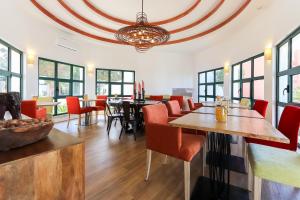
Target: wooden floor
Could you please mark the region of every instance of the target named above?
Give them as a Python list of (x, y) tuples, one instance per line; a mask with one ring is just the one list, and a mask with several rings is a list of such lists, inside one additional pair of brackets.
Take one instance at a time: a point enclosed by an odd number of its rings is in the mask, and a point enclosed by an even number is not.
[[(132, 135), (124, 135), (120, 141), (118, 138), (121, 124), (113, 125), (109, 138), (106, 131), (106, 125), (102, 115), (98, 123), (88, 127), (83, 127), (77, 129), (77, 121), (72, 121), (69, 129), (66, 122), (57, 123), (55, 127), (71, 135), (85, 139), (86, 143), (86, 199), (89, 200), (134, 200), (180, 200), (184, 199), (183, 179), (183, 162), (175, 159), (169, 158), (167, 164), (163, 164), (163, 155), (156, 153), (153, 154), (150, 176), (149, 182), (144, 182), (146, 159), (145, 138), (143, 134), (139, 133), (137, 137), (137, 141), (135, 141)], [(300, 190), (291, 187), (264, 181), (262, 192), (262, 200), (300, 200)], [(191, 189), (195, 182), (202, 172), (202, 155), (200, 154), (191, 162)], [(231, 173), (232, 184), (241, 187), (247, 188), (247, 179), (246, 175), (235, 173)], [(241, 152), (237, 144), (232, 148), (233, 153)]]

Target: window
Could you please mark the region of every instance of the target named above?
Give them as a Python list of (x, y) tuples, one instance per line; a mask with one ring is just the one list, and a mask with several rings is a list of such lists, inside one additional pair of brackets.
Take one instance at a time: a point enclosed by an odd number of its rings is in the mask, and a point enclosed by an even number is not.
[(22, 70), (23, 62), (22, 64), (23, 53), (19, 50), (1, 40), (0, 41), (0, 92), (19, 92), (22, 97)]
[(281, 115), (285, 106), (289, 104), (300, 106), (300, 27), (292, 33), (290, 35), (277, 45), (276, 58), (276, 124), (278, 125)]
[(84, 74), (85, 72), (84, 67), (52, 60), (41, 58), (39, 58), (39, 96), (44, 97), (53, 97), (55, 101), (60, 102), (59, 106), (56, 107), (53, 114), (57, 115), (60, 114), (65, 114), (67, 111), (66, 100), (64, 99), (68, 96), (74, 96), (83, 97), (84, 93), (84, 81), (85, 83)]
[(240, 101), (241, 98), (246, 98), (250, 99), (252, 104), (253, 104), (256, 99), (264, 99), (264, 55), (263, 53), (256, 56), (249, 58), (248, 59), (235, 64), (232, 67), (232, 99), (236, 101)]
[(219, 68), (217, 69), (211, 70), (198, 73), (198, 101), (215, 101), (216, 96), (224, 96), (224, 72), (223, 68)]
[(96, 69), (96, 94), (99, 95), (105, 95), (112, 96), (116, 95), (121, 96), (129, 96), (133, 95), (134, 86), (135, 78), (135, 71), (120, 70), (110, 69)]

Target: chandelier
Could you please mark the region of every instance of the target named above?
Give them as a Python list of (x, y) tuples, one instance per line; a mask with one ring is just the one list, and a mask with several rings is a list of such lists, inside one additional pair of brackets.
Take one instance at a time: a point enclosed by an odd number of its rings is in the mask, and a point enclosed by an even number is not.
[(144, 52), (153, 47), (156, 46), (160, 45), (168, 41), (170, 37), (170, 35), (168, 31), (158, 26), (154, 26), (148, 23), (146, 13), (144, 13), (143, 6), (143, 0), (142, 1), (142, 12), (137, 13), (136, 20), (136, 24), (129, 26), (124, 27), (120, 29), (116, 32), (115, 37), (120, 41), (130, 45), (134, 46), (138, 52)]

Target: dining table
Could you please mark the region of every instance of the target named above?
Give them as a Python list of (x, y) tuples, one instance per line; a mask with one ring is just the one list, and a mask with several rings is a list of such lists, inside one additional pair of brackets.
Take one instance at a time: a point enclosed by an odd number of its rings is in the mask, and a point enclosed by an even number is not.
[[(229, 102), (229, 108), (233, 108), (244, 109), (249, 109), (249, 106), (243, 105), (239, 103)], [(215, 107), (220, 104), (220, 102), (216, 102), (204, 101), (205, 102), (201, 102), (204, 108), (205, 107)]]
[[(208, 133), (206, 138), (207, 153), (205, 161), (208, 165), (209, 173), (208, 177), (203, 176), (199, 177), (192, 193), (191, 199), (218, 200), (220, 199), (241, 200), (249, 200), (249, 191), (243, 188), (231, 185), (230, 182), (230, 167), (232, 158), (231, 151), (231, 136), (239, 136), (283, 143), (290, 143), (289, 139), (267, 121), (259, 117), (253, 117), (255, 112), (250, 111), (246, 113), (244, 109), (240, 109), (231, 111), (232, 115), (228, 115), (226, 122), (217, 121), (214, 112), (214, 108), (207, 108), (203, 107), (193, 112), (169, 122), (170, 126), (204, 131)], [(245, 117), (248, 113), (250, 117)]]
[(53, 107), (57, 106), (62, 102), (39, 102), (38, 100), (37, 105), (39, 107)]

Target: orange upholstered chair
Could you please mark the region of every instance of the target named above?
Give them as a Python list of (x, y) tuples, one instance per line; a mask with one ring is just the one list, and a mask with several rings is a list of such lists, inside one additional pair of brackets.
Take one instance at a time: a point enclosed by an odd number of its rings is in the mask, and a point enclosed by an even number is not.
[(188, 101), (189, 109), (192, 111), (202, 107), (204, 105), (201, 103), (194, 103), (192, 98), (189, 98)]
[(68, 96), (70, 97), (66, 97), (67, 106), (68, 110), (68, 123), (67, 127), (69, 127), (70, 119), (70, 115), (79, 115), (78, 124), (80, 127), (81, 123), (81, 115), (84, 114), (89, 113), (93, 111), (93, 108), (89, 107), (81, 108), (80, 105), (79, 99), (78, 97)]
[(184, 170), (185, 200), (190, 200), (190, 163), (196, 154), (200, 151), (204, 144), (205, 137), (197, 135), (186, 134), (182, 132), (181, 128), (174, 127), (168, 126), (168, 112), (166, 106), (163, 104), (158, 104), (156, 105), (151, 105), (143, 107), (144, 118), (145, 122), (146, 144), (147, 152), (147, 171), (145, 180), (147, 181), (149, 177), (151, 163), (151, 159), (152, 151), (158, 152), (166, 155), (167, 156), (171, 156), (184, 161)]
[(180, 117), (186, 114), (190, 113), (190, 111), (181, 111), (179, 103), (177, 100), (171, 100), (173, 101), (168, 101), (166, 105), (167, 105), (168, 113), (170, 117)]
[(105, 113), (106, 115), (105, 111), (106, 113), (106, 102), (108, 97), (105, 95), (98, 95), (97, 97), (96, 95), (97, 102), (96, 100), (95, 106), (91, 106), (91, 109), (92, 107), (93, 111), (96, 111), (96, 122), (98, 118), (98, 112), (100, 111), (104, 111), (104, 118), (106, 121)]
[(161, 95), (150, 95), (149, 99), (151, 100), (158, 101), (162, 101), (163, 100), (163, 96)]
[(36, 119), (46, 119), (47, 117), (47, 109), (45, 108), (38, 108), (37, 105), (37, 101), (35, 100), (24, 100), (22, 101), (21, 102), (21, 113), (29, 117)]
[(183, 96), (170, 96), (170, 101), (175, 100), (177, 100), (179, 104), (181, 109), (183, 108), (184, 98)]
[(256, 100), (253, 106), (253, 110), (256, 110), (258, 112), (265, 118), (268, 105), (268, 101), (262, 100)]

